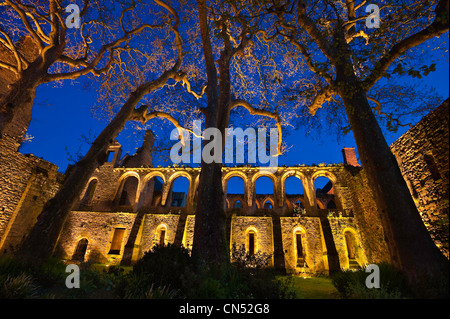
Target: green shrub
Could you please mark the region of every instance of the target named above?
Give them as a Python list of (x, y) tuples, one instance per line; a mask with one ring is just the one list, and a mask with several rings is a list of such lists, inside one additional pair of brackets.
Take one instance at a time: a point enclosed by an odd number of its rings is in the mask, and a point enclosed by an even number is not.
[(132, 273), (139, 276), (144, 275), (149, 278), (147, 280), (162, 286), (170, 286), (176, 289), (180, 288), (182, 284), (181, 276), (185, 271), (186, 267), (193, 272), (194, 266), (193, 260), (191, 257), (188, 249), (171, 244), (164, 246), (157, 245), (150, 251), (146, 252), (142, 258), (134, 264)]
[(4, 275), (0, 276), (0, 299), (25, 299), (36, 298), (38, 294), (38, 286), (34, 282), (31, 276), (23, 273), (17, 276), (9, 275)]
[(238, 249), (233, 243), (231, 254), (231, 259), (233, 266), (239, 269), (262, 269), (268, 266), (273, 255), (263, 252), (259, 252), (251, 254), (246, 250), (244, 245), (241, 245)]
[(341, 297), (347, 299), (390, 299), (407, 298), (412, 296), (407, 288), (404, 276), (397, 270), (387, 263), (382, 263), (378, 265), (380, 272), (380, 288), (370, 288), (366, 287), (366, 280), (371, 272), (366, 272), (364, 268), (354, 271), (348, 270), (338, 272), (332, 276), (332, 282), (338, 291)]

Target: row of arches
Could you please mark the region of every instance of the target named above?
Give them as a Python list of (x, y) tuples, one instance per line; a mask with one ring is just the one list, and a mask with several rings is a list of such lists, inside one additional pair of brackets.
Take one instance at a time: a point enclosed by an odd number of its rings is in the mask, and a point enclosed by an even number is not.
[[(223, 179), (224, 192), (228, 195), (242, 195), (242, 198), (231, 203), (227, 203), (227, 208), (245, 208), (253, 205), (253, 197), (263, 195), (268, 195), (268, 199), (263, 202), (255, 201), (255, 207), (271, 209), (278, 205), (281, 207), (280, 202), (285, 202), (289, 209), (298, 208), (302, 209), (312, 206), (316, 206), (320, 209), (333, 209), (338, 207), (338, 201), (335, 197), (334, 183), (336, 179), (333, 174), (325, 176), (318, 174), (308, 179), (302, 179), (302, 175), (295, 172), (284, 174), (281, 178), (281, 186), (274, 175), (268, 176), (258, 173), (253, 175), (250, 184), (245, 173), (238, 171), (226, 173)], [(114, 206), (141, 208), (147, 208), (160, 206), (171, 207), (183, 207), (192, 206), (195, 199), (198, 182), (198, 174), (195, 178), (186, 172), (179, 172), (167, 178), (163, 173), (155, 171), (141, 179), (138, 173), (133, 171), (128, 171), (120, 177), (113, 201)], [(99, 181), (94, 176), (89, 182), (80, 203), (87, 205), (93, 200)], [(327, 198), (327, 201), (318, 201), (318, 197)]]
[[(305, 199), (301, 197), (295, 198), (290, 198), (287, 195), (286, 203), (288, 210), (293, 210), (298, 211), (306, 209)], [(239, 196), (229, 196), (226, 200), (228, 210), (229, 209), (240, 209), (245, 208), (245, 201), (242, 194), (236, 194)], [(273, 196), (265, 196), (265, 198), (260, 199), (256, 198), (255, 201), (256, 208), (261, 209), (273, 209), (275, 206)], [(323, 199), (317, 198), (316, 200), (317, 208), (322, 209), (337, 209), (337, 207), (334, 198), (327, 198)]]

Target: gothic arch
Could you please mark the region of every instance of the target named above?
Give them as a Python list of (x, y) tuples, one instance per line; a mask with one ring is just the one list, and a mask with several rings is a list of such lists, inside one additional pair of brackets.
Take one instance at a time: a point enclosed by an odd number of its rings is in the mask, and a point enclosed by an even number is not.
[(155, 231), (153, 245), (155, 245), (157, 244), (161, 246), (162, 245), (166, 245), (168, 242), (167, 238), (168, 226), (164, 223), (160, 223), (155, 229)]
[[(338, 208), (342, 208), (342, 199), (339, 191), (336, 187), (337, 179), (336, 175), (332, 172), (326, 170), (321, 170), (315, 171), (311, 177), (312, 184), (314, 189), (315, 189), (315, 183), (317, 178), (320, 177), (325, 177), (329, 179), (331, 181), (334, 193), (334, 200), (333, 198), (336, 207)], [(321, 203), (324, 209), (325, 207), (326, 209), (326, 204)], [(314, 196), (316, 195), (314, 191)]]
[(264, 198), (261, 203), (262, 203), (261, 207), (264, 208), (265, 208), (265, 205), (268, 200), (271, 203), (272, 207), (273, 210), (275, 207), (275, 201), (269, 196), (268, 196)]
[(123, 191), (123, 187), (128, 178), (136, 178), (137, 180), (136, 194), (135, 195), (134, 203), (131, 203), (131, 207), (132, 206), (139, 201), (140, 189), (140, 183), (141, 185), (140, 177), (138, 173), (134, 171), (128, 171), (121, 175), (118, 181), (117, 187), (115, 192), (114, 201), (116, 205), (119, 204), (120, 199), (120, 195), (121, 197)]
[(290, 199), (286, 199), (286, 202), (289, 209), (294, 209), (292, 208), (296, 207), (296, 202), (299, 201), (300, 201), (304, 209), (305, 207), (306, 209), (306, 202), (304, 198), (300, 197), (295, 197), (297, 198)]
[(245, 231), (245, 247), (247, 252), (250, 252), (251, 248), (251, 236), (253, 233), (253, 253), (256, 253), (258, 250), (258, 232), (257, 228), (253, 226), (249, 226)]
[(148, 189), (149, 185), (148, 184), (153, 178), (156, 182), (156, 177), (157, 177), (161, 178), (162, 182), (163, 189), (166, 182), (166, 178), (165, 175), (161, 172), (157, 171), (153, 171), (143, 177), (139, 188), (140, 189), (139, 204), (139, 209), (143, 208), (147, 208), (156, 206), (158, 205), (152, 205), (153, 201), (154, 203), (155, 201), (154, 197), (155, 193), (154, 187), (152, 192), (150, 194)]
[(235, 195), (230, 201), (227, 197), (227, 201), (229, 204), (228, 208), (234, 208), (235, 205), (237, 201), (240, 201), (242, 205), (242, 208), (246, 209), (246, 205), (245, 201), (244, 196), (239, 194), (240, 195)]
[[(275, 175), (275, 174), (265, 171), (259, 171), (253, 175), (251, 179), (251, 188), (252, 186), (251, 194), (252, 195), (248, 197), (253, 197), (256, 203), (258, 208), (263, 208), (264, 203), (259, 203), (259, 207), (258, 206), (258, 201), (256, 198), (256, 181), (261, 177), (268, 177), (272, 181), (273, 191), (273, 196), (276, 200), (278, 192), (277, 185), (277, 179)], [(275, 204), (272, 204), (274, 208), (275, 208)]]
[(327, 170), (324, 170), (322, 169), (317, 171), (312, 174), (311, 179), (314, 185), (316, 178), (321, 176), (326, 177), (331, 181), (333, 185), (335, 185), (337, 181), (337, 178), (335, 174)]
[[(192, 179), (193, 179), (192, 175), (185, 171), (176, 171), (170, 175), (167, 181), (167, 183), (164, 183), (162, 196), (161, 203), (163, 206), (167, 204), (166, 202), (169, 194), (170, 192), (173, 188), (173, 182), (179, 177), (183, 177), (187, 178), (188, 182), (189, 182), (188, 199), (187, 198), (188, 204), (187, 203), (188, 206), (191, 200), (192, 200), (191, 195), (192, 197), (193, 188), (194, 184), (193, 186)], [(169, 205), (171, 204), (170, 202)]]
[[(95, 192), (95, 190), (98, 186), (98, 178), (96, 177), (91, 177), (86, 185), (86, 186), (81, 194), (79, 199), (84, 202), (87, 200), (91, 200), (92, 199)], [(94, 188), (92, 191), (92, 187)], [(90, 193), (92, 194), (88, 194), (88, 192)], [(94, 183), (96, 184), (91, 184)]]
[(228, 180), (233, 177), (239, 177), (243, 180), (244, 184), (244, 188), (245, 192), (247, 191), (248, 183), (248, 178), (246, 174), (242, 172), (238, 171), (230, 171), (223, 176), (222, 181), (223, 185), (223, 189), (226, 190), (227, 188)]
[(366, 264), (367, 262), (362, 246), (360, 239), (357, 232), (354, 228), (350, 227), (346, 227), (342, 230), (341, 234), (343, 242), (345, 248), (344, 263), (348, 268), (351, 259), (356, 260), (360, 266)]
[(158, 171), (154, 171), (149, 173), (143, 177), (142, 182), (141, 189), (143, 189), (148, 181), (155, 177), (159, 177), (162, 179), (163, 183), (163, 186), (166, 182), (166, 177), (162, 172)]
[(305, 190), (307, 186), (305, 183), (305, 182), (307, 179), (303, 172), (294, 170), (292, 170), (285, 172), (281, 177), (281, 190), (282, 194), (285, 194), (286, 190), (285, 192), (286, 186), (285, 188), (286, 179), (293, 176), (299, 179), (302, 183), (304, 193), (305, 195)]

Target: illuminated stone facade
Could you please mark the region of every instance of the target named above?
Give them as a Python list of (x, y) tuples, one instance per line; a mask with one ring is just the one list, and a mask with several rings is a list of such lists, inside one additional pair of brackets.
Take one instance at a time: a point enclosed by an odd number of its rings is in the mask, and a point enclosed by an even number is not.
[[(310, 166), (280, 167), (274, 172), (255, 167), (223, 167), (222, 172), (223, 188), (225, 192), (226, 229), (230, 247), (243, 247), (251, 253), (263, 252), (271, 255), (271, 265), (295, 273), (327, 273), (332, 270), (350, 268), (369, 263), (389, 261), (389, 255), (378, 213), (364, 170), (359, 166), (353, 148), (344, 148), (344, 164)], [(109, 161), (96, 169), (75, 206), (75, 210), (68, 215), (55, 252), (64, 259), (112, 264), (132, 264), (155, 245), (172, 243), (192, 248), (194, 233), (196, 198), (200, 168), (176, 167), (154, 168), (150, 151), (154, 136), (147, 134), (142, 147), (132, 156), (121, 157), (121, 146), (116, 142), (110, 146)], [(448, 102), (423, 119), (391, 146), (426, 224), (437, 244), (445, 251), (445, 241), (448, 249), (448, 230), (446, 239), (436, 231), (437, 224), (448, 215)], [(18, 152), (18, 144), (6, 135), (0, 138), (0, 254), (13, 253), (34, 224), (45, 202), (53, 196), (61, 185), (64, 175), (57, 173), (57, 166), (31, 155), (24, 155)], [(267, 176), (273, 183), (273, 193), (268, 195), (255, 194), (256, 180)], [(235, 177), (241, 178), (245, 187), (242, 194), (227, 194), (228, 181)], [(286, 195), (286, 180), (291, 177), (301, 180), (302, 193)], [(184, 176), (190, 183), (185, 195), (173, 191), (174, 180)], [(331, 182), (318, 191), (315, 186), (316, 179), (321, 176), (327, 177)]]
[[(223, 187), (226, 192), (229, 179), (233, 177), (241, 177), (245, 189), (243, 194), (226, 194), (227, 232), (230, 248), (244, 246), (248, 252), (271, 254), (271, 265), (284, 268), (291, 272), (317, 273), (330, 271), (330, 267), (347, 268), (365, 264), (369, 261), (389, 260), (384, 241), (377, 240), (377, 246), (370, 242), (374, 237), (382, 238), (382, 231), (370, 193), (358, 191), (361, 187), (367, 188), (362, 167), (341, 164), (334, 165), (280, 167), (273, 173), (257, 167), (223, 167)], [(58, 252), (63, 258), (70, 259), (77, 255), (77, 246), (87, 240), (88, 245), (83, 255), (85, 260), (111, 264), (130, 264), (138, 259), (156, 244), (174, 243), (188, 248), (192, 247), (195, 218), (194, 213), (200, 169), (175, 167), (160, 168), (146, 167), (123, 167), (120, 158), (120, 147), (117, 143), (111, 148), (111, 152), (117, 152), (118, 156), (110, 156), (111, 161), (98, 168), (91, 178), (79, 200), (78, 208), (70, 214), (60, 238)], [(186, 205), (182, 207), (174, 206), (172, 187), (178, 177), (185, 177), (189, 182)], [(267, 195), (254, 194), (256, 181), (263, 176), (269, 177), (273, 184), (273, 194)], [(285, 186), (286, 179), (293, 176), (302, 182), (303, 194), (286, 195)], [(320, 176), (328, 177), (330, 183), (324, 192), (316, 191), (315, 180)], [(115, 240), (120, 240), (120, 249), (111, 251), (111, 246)], [(359, 225), (359, 220), (370, 225), (363, 231)], [(120, 239), (113, 239), (118, 229), (123, 229)], [(155, 183), (156, 176), (161, 182)]]
[(425, 224), (436, 244), (447, 257), (449, 257), (449, 222), (448, 218), (449, 214), (449, 103), (448, 99), (426, 116), (391, 145), (391, 150), (396, 157), (400, 168), (418, 209)]

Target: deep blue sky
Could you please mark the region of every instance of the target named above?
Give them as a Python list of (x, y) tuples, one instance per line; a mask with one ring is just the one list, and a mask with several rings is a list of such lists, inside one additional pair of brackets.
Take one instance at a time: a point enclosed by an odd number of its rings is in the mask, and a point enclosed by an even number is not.
[[(22, 146), (21, 152), (25, 154), (30, 153), (56, 164), (61, 172), (65, 171), (69, 163), (66, 148), (74, 154), (82, 144), (79, 140), (82, 134), (88, 134), (90, 129), (94, 137), (108, 124), (92, 117), (91, 107), (95, 104), (96, 92), (83, 90), (81, 85), (75, 85), (68, 81), (62, 85), (56, 87), (52, 84), (42, 85), (38, 88), (31, 123), (28, 131), (34, 138), (31, 142)], [(304, 132), (300, 129), (290, 134), (285, 141), (288, 145), (292, 145), (291, 151), (279, 158), (279, 165), (283, 165), (331, 163), (342, 163), (342, 155), (341, 151), (343, 147), (357, 147), (351, 132), (339, 141), (335, 137), (325, 133), (314, 138), (305, 136)], [(447, 58), (437, 65), (437, 70), (420, 80), (423, 83), (436, 88), (438, 92), (443, 98), (448, 98), (449, 92), (448, 51)], [(124, 148), (123, 153), (134, 153), (136, 146), (140, 145), (140, 141), (129, 141), (122, 134), (118, 139)], [(386, 132), (385, 136), (389, 145), (407, 130), (402, 128), (396, 133)], [(271, 184), (266, 184), (261, 192), (271, 192)], [(83, 152), (87, 151), (87, 145), (84, 145)], [(168, 127), (171, 131), (174, 127)]]

